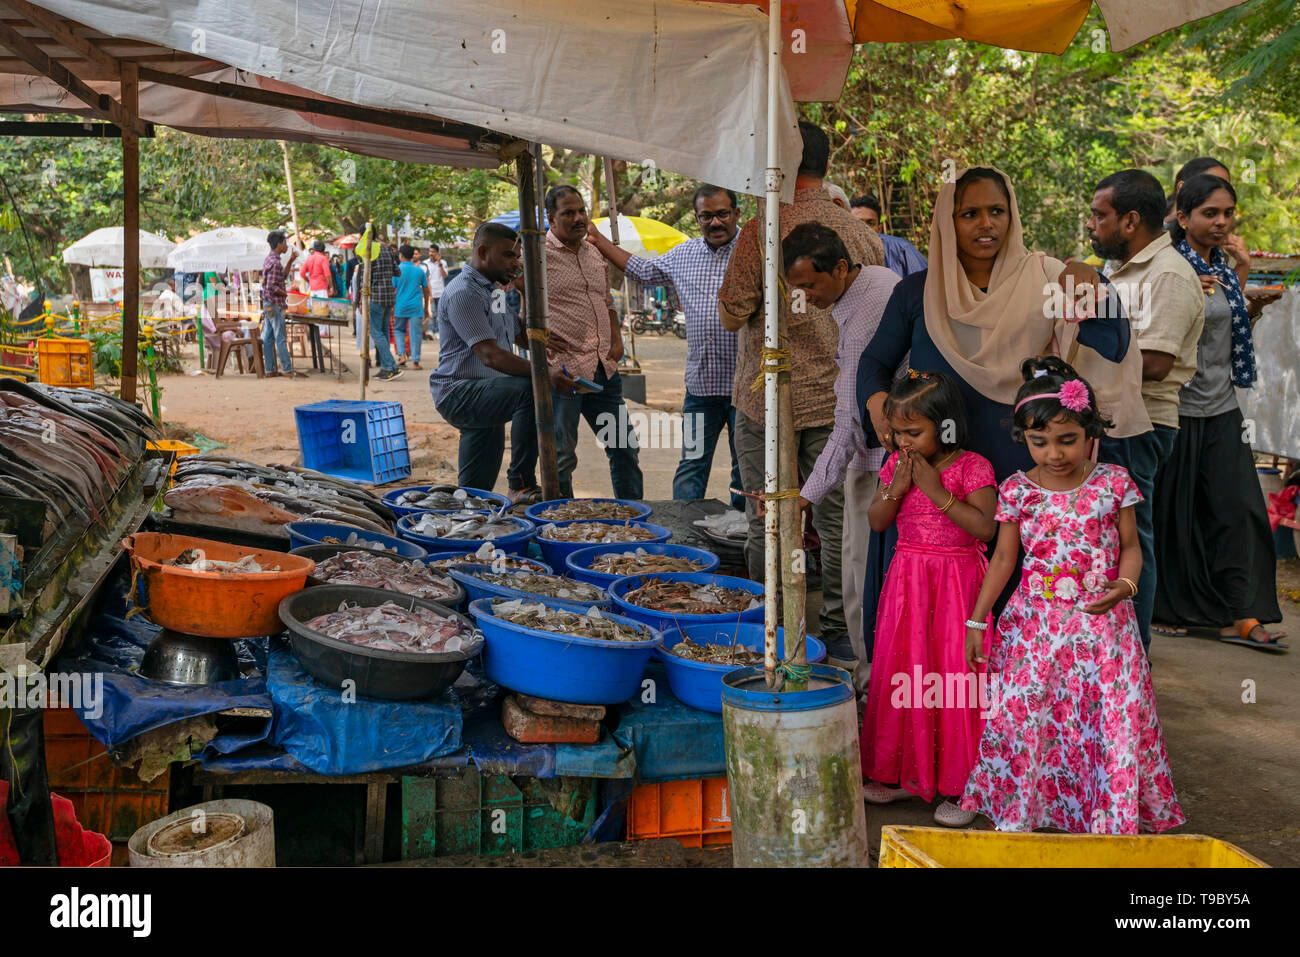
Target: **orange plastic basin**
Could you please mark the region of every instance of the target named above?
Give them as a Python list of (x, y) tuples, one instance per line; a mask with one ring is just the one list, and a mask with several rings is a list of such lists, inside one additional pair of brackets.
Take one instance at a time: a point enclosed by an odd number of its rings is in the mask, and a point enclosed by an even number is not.
[[(277, 610), (281, 599), (305, 587), (307, 576), (316, 569), (313, 560), (280, 552), (242, 547), (188, 536), (154, 533), (137, 533), (123, 540), (123, 546), (146, 587), (149, 619), (162, 627), (186, 634), (222, 638), (238, 638), (277, 634), (283, 629)], [(251, 554), (262, 567), (279, 566), (280, 572), (238, 573), (222, 571), (201, 572), (160, 564), (178, 556), (187, 549), (201, 550), (206, 559), (233, 562)]]

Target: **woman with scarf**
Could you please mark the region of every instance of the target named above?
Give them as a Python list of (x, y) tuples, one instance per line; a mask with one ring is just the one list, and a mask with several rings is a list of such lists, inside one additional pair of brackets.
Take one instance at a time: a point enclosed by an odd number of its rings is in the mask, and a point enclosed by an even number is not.
[[(967, 449), (990, 460), (998, 484), (1018, 470), (1034, 467), (1026, 446), (1014, 442), (1005, 424), (1022, 381), (1019, 364), (1028, 357), (1057, 352), (1094, 386), (1100, 407), (1116, 424), (1109, 434), (1118, 439), (1141, 434), (1152, 428), (1141, 398), (1141, 351), (1129, 349), (1130, 325), (1113, 291), (1097, 300), (1096, 317), (1073, 322), (1062, 305), (1062, 290), (1084, 300), (1105, 281), (1093, 268), (1078, 262), (1068, 264), (1026, 249), (1015, 194), (1005, 175), (990, 167), (973, 167), (940, 190), (932, 220), (929, 268), (905, 277), (894, 289), (878, 330), (861, 357), (858, 369), (857, 394), (867, 445), (891, 447), (887, 422), (882, 415), (884, 397), (899, 367), (943, 373), (956, 380), (967, 408)], [(873, 534), (863, 595), (864, 631), (869, 652), (874, 640), (876, 604), (893, 545), (891, 538)]]
[(1186, 180), (1177, 194), (1177, 226), (1170, 231), (1176, 247), (1208, 285), (1205, 302), (1205, 324), (1198, 346), (1197, 373), (1180, 389), (1179, 434), (1171, 454), (1157, 474), (1154, 517), (1157, 564), (1160, 569), (1154, 620), (1182, 626), (1217, 627), (1224, 641), (1272, 650), (1286, 649), (1282, 634), (1270, 632), (1263, 625), (1282, 620), (1276, 594), (1276, 558), (1271, 531), (1234, 387), (1251, 388), (1256, 380), (1251, 308), (1247, 304), (1238, 277), (1223, 251), (1235, 221), (1236, 195), (1230, 183), (1218, 176), (1202, 173)]

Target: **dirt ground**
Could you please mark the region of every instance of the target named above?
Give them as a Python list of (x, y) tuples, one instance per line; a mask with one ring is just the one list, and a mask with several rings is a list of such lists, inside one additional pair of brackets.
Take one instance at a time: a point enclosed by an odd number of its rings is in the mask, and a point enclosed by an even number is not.
[[(1273, 654), (1218, 642), (1210, 632), (1181, 638), (1154, 637), (1151, 655), (1158, 702), (1179, 798), (1189, 821), (1177, 833), (1203, 833), (1233, 842), (1275, 866), (1300, 866), (1300, 653)], [(195, 431), (230, 445), (228, 451), (258, 462), (295, 462), (298, 457), (293, 406), (330, 398), (359, 398), (355, 344), (348, 338), (341, 353), (353, 370), (339, 382), (331, 374), (311, 373), (303, 380), (264, 379), (230, 373), (223, 377), (175, 375), (162, 380), (164, 417), (182, 436)], [(410, 371), (393, 383), (371, 382), (366, 398), (402, 401), (414, 468), (412, 479), (403, 483), (455, 481), (457, 434), (435, 411), (427, 386), (427, 370), (436, 364), (436, 343), (424, 343), (424, 372)], [(637, 338), (638, 352), (646, 377), (649, 408), (676, 412), (684, 396), (683, 372), (686, 343), (674, 338)], [(611, 495), (608, 472), (589, 428), (582, 426), (575, 494)], [(651, 448), (643, 441), (641, 456), (647, 499), (670, 499), (672, 475), (681, 452), (676, 448)], [(874, 856), (883, 824), (932, 824), (930, 807), (916, 800), (866, 809)], [(1278, 588), (1290, 643), (1300, 642), (1300, 561), (1278, 562)], [(709, 497), (724, 497), (730, 464), (721, 443), (709, 484)], [(197, 352), (192, 346), (189, 367), (197, 367)], [(298, 369), (310, 368), (310, 361), (298, 358)], [(810, 617), (819, 596), (810, 595)], [(724, 864), (725, 852), (709, 857)], [(504, 488), (504, 467), (496, 488)]]

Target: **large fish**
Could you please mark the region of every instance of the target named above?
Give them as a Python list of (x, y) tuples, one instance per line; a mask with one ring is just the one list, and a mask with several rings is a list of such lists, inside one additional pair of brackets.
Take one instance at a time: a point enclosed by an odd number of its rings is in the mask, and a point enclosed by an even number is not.
[(163, 498), (164, 503), (173, 510), (173, 518), (181, 522), (226, 528), (266, 535), (285, 537), (284, 524), (298, 520), (300, 516), (263, 500), (245, 490), (229, 485), (209, 486), (177, 486), (166, 492)]

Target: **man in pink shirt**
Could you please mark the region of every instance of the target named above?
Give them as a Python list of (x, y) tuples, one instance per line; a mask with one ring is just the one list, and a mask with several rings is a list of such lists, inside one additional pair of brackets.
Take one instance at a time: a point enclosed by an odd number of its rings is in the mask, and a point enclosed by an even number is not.
[(308, 284), (309, 291), (311, 298), (330, 298), (333, 293), (333, 282), (328, 257), (325, 252), (325, 244), (320, 240), (316, 240), (313, 244), (311, 253), (307, 256), (302, 268), (302, 275)]
[(856, 398), (856, 376), (859, 358), (878, 328), (889, 297), (901, 277), (885, 266), (855, 264), (837, 232), (817, 223), (805, 223), (795, 227), (782, 242), (784, 266), (792, 297), (802, 295), (808, 308), (829, 309), (839, 329), (833, 430), (803, 485), (801, 503), (820, 504), (832, 490), (844, 487), (842, 574), (844, 609), (849, 648), (837, 647), (843, 643), (829, 640), (827, 662), (851, 670), (858, 693), (865, 693), (869, 670), (865, 650), (862, 602), (870, 530), (865, 518), (867, 508), (875, 494), (878, 474), (884, 458), (882, 449), (866, 449)]

